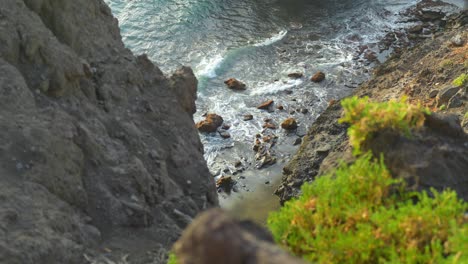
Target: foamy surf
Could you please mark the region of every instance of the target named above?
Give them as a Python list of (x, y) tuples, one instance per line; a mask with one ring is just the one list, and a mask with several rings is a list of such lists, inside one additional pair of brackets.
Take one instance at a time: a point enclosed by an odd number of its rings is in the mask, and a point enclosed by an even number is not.
[(287, 34), (288, 32), (287, 30), (283, 30), (281, 31), (275, 35), (262, 41), (255, 44), (252, 46), (259, 47), (264, 46), (268, 46), (283, 39)]
[(257, 87), (251, 91), (250, 95), (272, 95), (295, 87), (303, 83), (303, 79), (294, 79), (296, 80), (279, 81), (272, 83), (267, 84), (263, 86)]
[(218, 54), (213, 57), (208, 58), (208, 57), (203, 58), (202, 60), (196, 68), (195, 73), (197, 77), (201, 77), (203, 76), (209, 78), (215, 78), (217, 75), (216, 71), (220, 67), (224, 60), (224, 57), (220, 54)]

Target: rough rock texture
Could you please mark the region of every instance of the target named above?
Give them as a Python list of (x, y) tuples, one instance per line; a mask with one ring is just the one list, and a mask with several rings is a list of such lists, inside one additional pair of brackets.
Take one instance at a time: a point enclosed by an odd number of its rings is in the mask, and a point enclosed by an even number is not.
[(465, 134), (459, 123), (455, 116), (446, 116), (435, 114), (428, 116), (423, 130), (414, 132), (412, 138), (407, 138), (393, 131), (382, 131), (366, 142), (365, 148), (370, 150), (376, 154), (383, 153), (385, 158), (385, 163), (392, 174), (404, 179), (407, 183), (409, 188), (416, 191), (425, 190), (429, 191), (430, 188), (434, 188), (440, 191), (444, 189), (449, 188), (456, 191), (460, 198), (468, 201), (468, 134)]
[(220, 263), (227, 264), (306, 264), (301, 260), (289, 255), (273, 244), (273, 239), (269, 233), (251, 222), (242, 222), (231, 219), (219, 209), (212, 209), (199, 216), (184, 232), (181, 238), (174, 246), (174, 250), (179, 264), (216, 264)]
[(322, 72), (320, 71), (316, 73), (311, 77), (311, 81), (314, 82), (318, 83), (319, 82), (323, 81), (325, 78), (325, 74)]
[(201, 132), (209, 133), (216, 132), (217, 129), (222, 125), (224, 121), (222, 117), (216, 114), (211, 113), (206, 115), (205, 120), (200, 121), (196, 124), (196, 128)]
[[(433, 38), (422, 40), (413, 48), (397, 52), (386, 62), (375, 69), (373, 78), (359, 87), (354, 93), (359, 96), (369, 96), (372, 100), (381, 101), (407, 96), (410, 102), (421, 102), (433, 111), (445, 114), (453, 114), (462, 121), (462, 128), (459, 127), (460, 121), (454, 121), (452, 117), (434, 118), (429, 120), (423, 131), (416, 133), (411, 140), (384, 131), (368, 144), (368, 149), (384, 153), (386, 164), (395, 175), (407, 179), (411, 188), (419, 190), (433, 187), (437, 189), (450, 188), (456, 190), (463, 199), (468, 200), (467, 190), (468, 172), (466, 156), (468, 144), (466, 136), (468, 129), (468, 118), (464, 117), (468, 109), (466, 87), (453, 88), (452, 81), (466, 71), (466, 60), (468, 56), (468, 43), (458, 47), (451, 44), (451, 39), (457, 36), (468, 40), (468, 10), (444, 19), (445, 30), (436, 34)], [(339, 102), (333, 102), (311, 127), (298, 152), (284, 169), (284, 174), (282, 182), (276, 191), (282, 203), (300, 194), (300, 187), (304, 182), (313, 180), (316, 176), (336, 167), (340, 161), (349, 162), (353, 160), (350, 147), (347, 142), (346, 125), (337, 124), (342, 112)], [(439, 105), (448, 104), (447, 110), (440, 110)]]
[(300, 191), (300, 187), (304, 182), (313, 180), (319, 173), (320, 166), (323, 160), (327, 157), (330, 152), (335, 151), (339, 152), (344, 151), (347, 147), (342, 145), (346, 138), (346, 130), (347, 126), (343, 124), (338, 124), (338, 119), (341, 117), (342, 109), (338, 101), (328, 107), (325, 112), (321, 114), (309, 130), (306, 136), (302, 140), (302, 144), (298, 152), (288, 164), (283, 169), (283, 179), (281, 184), (274, 193), (280, 197), (280, 202), (282, 203), (298, 195)]
[(234, 78), (230, 78), (224, 82), (227, 86), (229, 89), (236, 90), (246, 90), (246, 84)]
[(84, 254), (91, 258), (103, 252), (111, 259), (127, 253), (132, 263), (149, 263), (164, 258), (165, 249), (174, 241), (189, 219), (203, 209), (218, 204), (214, 183), (205, 164), (202, 147), (191, 117), (196, 86), (195, 78), (190, 70), (182, 69), (169, 80), (144, 56), (135, 57), (122, 43), (116, 19), (102, 0), (1, 0), (0, 9), (0, 230), (0, 263), (85, 263)]
[(281, 127), (286, 130), (293, 130), (297, 128), (298, 126), (296, 120), (293, 118), (287, 118), (281, 123)]

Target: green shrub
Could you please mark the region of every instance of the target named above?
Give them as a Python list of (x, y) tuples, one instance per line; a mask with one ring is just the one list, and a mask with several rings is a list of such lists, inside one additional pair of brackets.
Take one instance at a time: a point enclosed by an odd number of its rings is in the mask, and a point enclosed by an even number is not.
[(167, 264), (175, 264), (179, 263), (177, 261), (176, 255), (175, 254), (171, 252), (169, 255), (168, 261)]
[(289, 249), (292, 253), (314, 263), (468, 263), (467, 233), (468, 229), (464, 219), (464, 213), (468, 208), (467, 204), (458, 200), (456, 194), (451, 191), (437, 192), (433, 190), (434, 198), (429, 197), (426, 193), (408, 193), (403, 191), (403, 184), (401, 180), (393, 179), (383, 162), (383, 158), (375, 161), (370, 153), (361, 156), (350, 166), (343, 164), (333, 173), (318, 177), (314, 182), (303, 184), (302, 195), (297, 199), (287, 202), (280, 211), (271, 213), (268, 219), (268, 225), (278, 243)]
[(393, 100), (381, 103), (375, 102), (370, 102), (368, 97), (360, 98), (355, 96), (342, 100), (342, 105), (344, 109), (344, 116), (338, 121), (342, 123), (345, 122), (350, 124), (348, 131), (350, 143), (353, 147), (355, 156), (360, 153), (362, 143), (376, 131), (386, 128), (402, 131), (405, 135), (409, 136), (411, 129), (420, 127), (424, 124), (425, 114), (430, 114), (429, 110), (418, 105), (413, 105), (406, 102), (406, 98), (403, 98), (399, 101)]
[(464, 86), (464, 85), (468, 83), (468, 74), (462, 74), (456, 78), (453, 82), (453, 86), (454, 85), (458, 87)]

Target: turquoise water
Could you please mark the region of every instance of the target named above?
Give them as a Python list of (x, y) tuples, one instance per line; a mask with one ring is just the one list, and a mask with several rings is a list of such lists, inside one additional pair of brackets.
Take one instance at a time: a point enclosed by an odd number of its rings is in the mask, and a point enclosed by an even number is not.
[[(106, 0), (119, 21), (125, 44), (136, 54), (147, 53), (165, 73), (169, 73), (182, 64), (193, 68), (199, 80), (198, 113), (194, 116), (197, 122), (205, 112), (215, 112), (222, 115), (225, 121), (231, 124), (231, 139), (225, 140), (215, 135), (201, 136), (205, 145), (206, 157), (213, 173), (217, 173), (216, 160), (221, 150), (252, 143), (254, 135), (260, 131), (264, 118), (285, 119), (293, 109), (308, 108), (308, 114), (295, 116), (306, 128), (324, 108), (329, 100), (338, 98), (351, 91), (344, 86), (355, 86), (365, 78), (366, 67), (352, 60), (358, 46), (365, 44), (372, 47), (385, 32), (395, 27), (396, 14), (415, 0), (355, 0), (351, 1), (315, 0), (154, 0)], [(311, 84), (306, 77), (295, 81), (286, 77), (289, 72), (301, 71), (309, 78), (317, 69), (327, 73), (327, 81), (321, 84)], [(254, 107), (266, 99), (272, 99), (285, 107), (287, 111), (275, 113), (268, 113), (258, 110)], [(248, 91), (237, 93), (226, 89), (223, 81), (233, 76), (247, 83)], [(242, 114), (251, 113), (257, 118), (251, 122), (241, 122)], [(292, 95), (285, 95), (286, 90), (294, 91)]]

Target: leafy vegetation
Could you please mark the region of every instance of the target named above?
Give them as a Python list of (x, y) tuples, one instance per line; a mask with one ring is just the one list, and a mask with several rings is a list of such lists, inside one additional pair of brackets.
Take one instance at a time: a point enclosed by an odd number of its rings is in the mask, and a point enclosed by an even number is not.
[(167, 264), (175, 264), (179, 263), (177, 261), (176, 255), (175, 254), (171, 252), (169, 255), (168, 261)]
[(430, 197), (425, 193), (409, 193), (403, 191), (403, 183), (399, 180), (393, 179), (383, 163), (383, 159), (375, 160), (369, 153), (359, 157), (354, 164), (349, 166), (344, 164), (333, 173), (319, 177), (313, 182), (302, 185), (302, 195), (297, 199), (286, 203), (280, 211), (270, 214), (268, 224), (277, 242), (288, 248), (292, 253), (314, 263), (468, 263), (467, 233), (468, 229), (463, 215), (468, 206), (457, 198), (456, 194), (450, 190), (440, 193), (433, 191), (434, 197)]
[(380, 103), (376, 102), (370, 102), (368, 97), (360, 98), (354, 96), (343, 100), (342, 105), (344, 109), (344, 114), (339, 122), (351, 123), (348, 132), (350, 143), (353, 147), (355, 156), (361, 152), (361, 144), (376, 131), (386, 128), (402, 131), (405, 135), (409, 136), (411, 129), (420, 127), (424, 124), (425, 114), (430, 114), (429, 110), (421, 106), (420, 104), (416, 105), (408, 104), (405, 97), (398, 101), (394, 100), (387, 102)]
[(464, 74), (466, 73), (459, 75), (453, 82), (453, 86), (454, 85), (458, 87), (464, 86), (464, 85), (468, 83), (468, 74)]
[[(448, 190), (440, 193), (431, 189), (431, 197), (425, 192), (406, 192), (404, 180), (393, 178), (383, 162), (383, 155), (378, 160), (369, 153), (357, 155), (356, 161), (350, 165), (342, 163), (336, 171), (316, 178), (314, 182), (303, 184), (301, 196), (286, 203), (282, 210), (270, 214), (268, 224), (277, 242), (287, 248), (294, 254), (314, 263), (461, 263), (468, 263), (468, 225), (464, 214), (468, 209), (468, 204), (458, 199), (455, 192)], [(361, 143), (373, 133), (380, 129), (387, 128), (397, 129), (408, 135), (411, 129), (422, 126), (427, 110), (418, 105), (414, 106), (407, 104), (405, 99), (383, 103), (371, 103), (368, 98), (352, 97), (342, 101), (345, 113), (341, 121), (352, 124), (348, 130), (351, 145), (360, 152)]]

